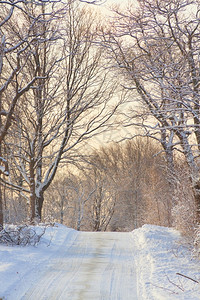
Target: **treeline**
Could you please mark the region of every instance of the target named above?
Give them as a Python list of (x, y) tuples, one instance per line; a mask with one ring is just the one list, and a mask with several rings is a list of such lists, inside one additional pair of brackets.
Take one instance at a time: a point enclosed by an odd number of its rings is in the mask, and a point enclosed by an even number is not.
[[(43, 220), (61, 223), (78, 230), (105, 231), (129, 231), (139, 227), (146, 223), (155, 224), (163, 226), (175, 226), (186, 233), (192, 233), (195, 223), (195, 206), (189, 181), (187, 183), (188, 173), (186, 165), (182, 158), (178, 158), (176, 164), (177, 176), (175, 180), (177, 185), (177, 178), (179, 178), (179, 184), (174, 195), (173, 190), (170, 172), (168, 169), (165, 156), (158, 144), (149, 139), (143, 139), (139, 138), (133, 141), (129, 141), (119, 144), (113, 143), (113, 144), (95, 151), (88, 158), (88, 160), (81, 164), (76, 172), (66, 172), (59, 174), (45, 194), (45, 198), (43, 212)], [(26, 200), (19, 199), (19, 197), (7, 194), (6, 209), (7, 222), (26, 222), (28, 215)]]
[(51, 198), (51, 206), (49, 200), (44, 209), (46, 216), (51, 215), (55, 216), (55, 203), (57, 208), (57, 221), (62, 221), (74, 228), (83, 230), (106, 231), (129, 231), (139, 227), (146, 223), (151, 223), (168, 226), (170, 225), (170, 204), (171, 198), (169, 192), (169, 186), (166, 176), (167, 172), (165, 160), (162, 154), (158, 156), (154, 155), (159, 151), (156, 145), (149, 140), (138, 139), (120, 144), (114, 144), (100, 149), (91, 154), (89, 161), (82, 166), (82, 170), (76, 175), (70, 176), (63, 181), (58, 180), (49, 192), (47, 199)]
[(150, 138), (137, 138), (133, 140), (110, 145), (102, 148), (92, 153), (87, 162), (81, 166), (81, 170), (75, 173), (62, 174), (62, 181), (60, 176), (56, 179), (46, 195), (46, 201), (44, 205), (44, 216), (58, 222), (63, 223), (78, 230), (105, 231), (129, 231), (139, 227), (145, 224), (153, 224), (163, 226), (175, 227), (185, 234), (189, 235), (193, 234), (197, 223), (195, 205), (195, 201), (189, 177), (189, 170), (183, 156), (179, 155), (174, 159), (176, 174), (172, 179), (171, 171), (168, 167), (165, 155), (158, 143), (153, 142)]

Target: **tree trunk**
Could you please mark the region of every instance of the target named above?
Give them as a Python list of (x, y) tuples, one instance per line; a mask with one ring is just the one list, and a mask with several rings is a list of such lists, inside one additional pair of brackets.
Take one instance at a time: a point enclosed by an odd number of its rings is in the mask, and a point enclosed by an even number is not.
[[(2, 190), (1, 183), (0, 185), (0, 227), (3, 227), (3, 199)], [(2, 157), (2, 145), (0, 141), (0, 157)], [(0, 128), (2, 128), (2, 123), (1, 114), (0, 117)], [(1, 94), (0, 97), (0, 111), (2, 110), (1, 99)], [(0, 60), (0, 72), (1, 70), (1, 66), (2, 62)]]
[(37, 217), (39, 220), (40, 222), (42, 219), (42, 209), (44, 201), (44, 193), (42, 192), (41, 191), (37, 197), (36, 195), (36, 209)]
[(183, 133), (178, 136), (181, 142), (182, 148), (183, 148), (185, 157), (190, 170), (190, 180), (192, 185), (195, 202), (196, 210), (196, 219), (197, 223), (200, 224), (200, 176), (199, 178), (200, 171), (199, 167), (195, 160), (194, 153), (193, 155), (191, 144), (190, 146), (189, 141), (188, 139), (184, 133)]
[(0, 228), (3, 228), (3, 202), (2, 191), (1, 184), (0, 186)]
[(61, 205), (60, 216), (60, 220), (61, 224), (63, 224), (64, 214), (64, 198), (65, 197), (61, 196)]
[(169, 186), (169, 192), (171, 196), (172, 197), (167, 197), (167, 211), (166, 215), (167, 215), (168, 226), (171, 227), (173, 222), (172, 221), (172, 209), (175, 204), (177, 186), (177, 181), (176, 172), (175, 168), (174, 163), (173, 149), (171, 145), (166, 142), (166, 135), (165, 137), (162, 133), (162, 138), (164, 141), (164, 143), (162, 143), (163, 148), (164, 148), (167, 166), (166, 175), (167, 175), (167, 179)]
[(194, 185), (192, 182), (193, 186), (193, 190), (195, 202), (196, 210), (196, 220), (199, 225), (200, 223), (200, 181), (199, 179), (197, 183), (196, 181)]
[(30, 219), (32, 223), (36, 217), (36, 203), (35, 186), (35, 179), (34, 168), (34, 164), (32, 160), (31, 161), (29, 166), (30, 168)]
[(35, 194), (31, 194), (30, 199), (30, 218), (31, 222), (35, 219), (36, 215), (35, 210), (35, 201), (36, 203), (35, 199), (35, 197), (36, 199)]

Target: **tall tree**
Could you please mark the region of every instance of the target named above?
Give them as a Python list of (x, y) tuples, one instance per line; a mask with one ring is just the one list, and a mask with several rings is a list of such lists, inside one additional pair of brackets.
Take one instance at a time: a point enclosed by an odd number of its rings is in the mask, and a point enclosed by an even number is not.
[[(48, 12), (44, 14), (40, 11), (41, 1), (35, 1), (33, 2), (22, 0), (16, 2), (10, 1), (0, 1), (0, 124), (1, 128), (0, 133), (0, 151), (2, 150), (2, 146), (8, 133), (8, 131), (16, 121), (15, 110), (22, 96), (32, 89), (37, 80), (43, 79), (39, 71), (39, 67), (36, 61), (33, 64), (33, 69), (32, 76), (26, 76), (27, 66), (32, 59), (34, 61), (34, 54), (35, 44), (39, 44), (40, 46), (46, 42), (41, 31), (35, 36), (34, 31), (37, 27), (41, 27), (41, 24), (48, 23), (54, 18), (57, 13), (57, 7), (60, 13), (65, 5), (60, 0), (43, 2), (42, 6), (48, 7)], [(0, 152), (1, 169), (1, 173), (8, 175), (8, 163)], [(3, 225), (2, 198), (0, 194), (0, 224)], [(32, 14), (32, 7), (33, 5), (39, 9), (36, 9), (38, 13)], [(47, 36), (49, 41), (53, 38), (53, 32)], [(29, 18), (30, 22), (24, 26), (25, 18)]]
[[(38, 36), (38, 31), (45, 41), (42, 45), (35, 43), (33, 51), (34, 55), (27, 65), (26, 73), (28, 78), (32, 76), (36, 63), (40, 77), (35, 83), (33, 87), (22, 99), (20, 106), (24, 111), (19, 117), (19, 121), (16, 125), (16, 131), (19, 137), (17, 146), (9, 142), (9, 148), (18, 171), (23, 176), (24, 184), (22, 188), (13, 183), (9, 185), (30, 195), (31, 213), (31, 221), (36, 217), (41, 218), (42, 208), (44, 200), (44, 193), (51, 184), (62, 161), (73, 162), (78, 156), (78, 148), (80, 144), (106, 128), (118, 105), (109, 106), (109, 102), (115, 90), (115, 83), (110, 81), (109, 73), (104, 66), (102, 51), (95, 46), (95, 40), (97, 36), (97, 30), (95, 16), (85, 8), (79, 8), (78, 4), (69, 2), (65, 16), (57, 31), (58, 22), (55, 25), (55, 17), (51, 23), (42, 22), (40, 27), (35, 28), (34, 35)], [(51, 40), (46, 38), (51, 32), (55, 38)], [(45, 7), (41, 6), (42, 14), (45, 20)], [(56, 32), (59, 32), (62, 39), (58, 40)], [(31, 22), (27, 18), (25, 22)]]
[(130, 91), (139, 104), (139, 109), (134, 115), (132, 114), (130, 123), (134, 124), (143, 128), (145, 134), (159, 141), (162, 145), (165, 152), (169, 167), (169, 169), (173, 169), (173, 152), (177, 150), (183, 153), (189, 166), (191, 174), (191, 181), (196, 201), (196, 209), (198, 221), (200, 221), (200, 191), (198, 158), (200, 147), (200, 140), (199, 85), (200, 81), (199, 70), (199, 50), (200, 46), (199, 15), (199, 1), (172, 0), (168, 1), (154, 0), (140, 0), (137, 7), (130, 6), (126, 11), (115, 10), (115, 21), (107, 35), (104, 35), (104, 44), (117, 64), (118, 71), (122, 73), (126, 80), (124, 87)]

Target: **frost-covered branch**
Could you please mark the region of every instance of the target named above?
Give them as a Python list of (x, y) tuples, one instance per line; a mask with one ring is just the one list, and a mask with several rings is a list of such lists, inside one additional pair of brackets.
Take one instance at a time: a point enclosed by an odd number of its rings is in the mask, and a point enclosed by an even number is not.
[[(107, 30), (102, 31), (102, 44), (107, 51), (108, 59), (113, 59), (113, 63), (112, 68), (116, 70), (122, 77), (126, 83), (122, 83), (123, 87), (128, 91), (130, 99), (132, 98), (133, 105), (137, 105), (138, 108), (129, 113), (129, 119), (124, 120), (141, 128), (141, 131), (160, 142), (166, 154), (167, 159), (172, 169), (173, 165), (174, 150), (179, 149), (184, 155), (191, 172), (191, 178), (194, 194), (196, 201), (196, 209), (199, 221), (200, 194), (199, 181), (199, 176), (200, 170), (196, 158), (200, 150), (200, 95), (199, 56), (200, 41), (199, 37), (200, 31), (199, 24), (197, 21), (197, 17), (199, 9), (198, 4), (191, 1), (139, 1), (139, 6), (136, 8), (130, 5), (126, 10), (115, 9), (114, 21)], [(194, 11), (191, 14), (187, 11)]]

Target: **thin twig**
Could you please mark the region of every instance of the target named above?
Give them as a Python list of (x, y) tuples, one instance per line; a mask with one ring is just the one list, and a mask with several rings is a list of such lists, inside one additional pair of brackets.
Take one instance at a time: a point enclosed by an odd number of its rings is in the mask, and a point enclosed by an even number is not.
[(167, 274), (166, 275), (166, 276), (169, 282), (175, 286), (179, 289), (183, 291), (185, 290), (182, 288), (182, 287), (175, 283), (171, 281)]
[(178, 292), (175, 292), (175, 291), (165, 287), (156, 285), (157, 284), (151, 284), (156, 287), (167, 291), (173, 294), (177, 294), (178, 296)]
[(192, 278), (180, 273), (176, 273), (176, 274), (191, 280), (196, 283), (198, 283), (200, 282)]

